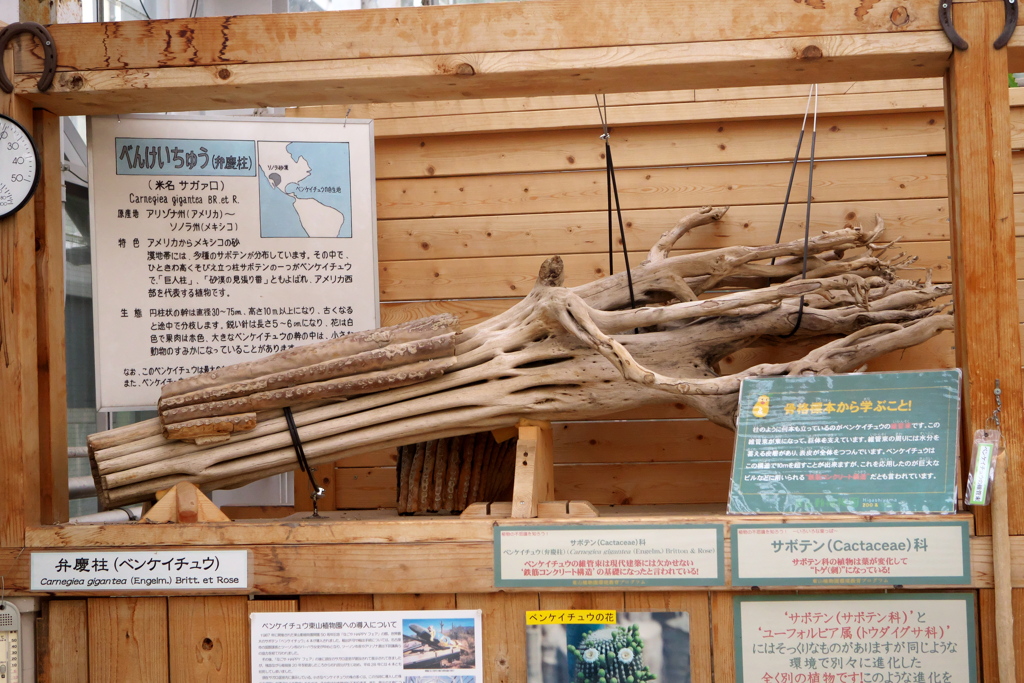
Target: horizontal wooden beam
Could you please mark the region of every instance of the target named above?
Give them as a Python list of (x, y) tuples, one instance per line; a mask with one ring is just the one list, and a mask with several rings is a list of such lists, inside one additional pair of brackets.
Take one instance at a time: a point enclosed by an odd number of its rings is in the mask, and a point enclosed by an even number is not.
[[(594, 96), (578, 95), (528, 98), (493, 98), (485, 100), (459, 100), (387, 103), (370, 103), (348, 107), (314, 107), (298, 109), (288, 113), (298, 116), (341, 118), (348, 114), (350, 118), (372, 118), (379, 124), (388, 119), (412, 119), (482, 114), (503, 114), (582, 109), (594, 109)], [(753, 86), (741, 88), (723, 87), (699, 90), (680, 90), (609, 94), (601, 103), (607, 106), (612, 122), (619, 120), (619, 112), (638, 106), (701, 102), (722, 104), (738, 101), (801, 101), (806, 104), (807, 88), (800, 85), (780, 86)], [(890, 94), (918, 91), (937, 91), (941, 96), (933, 108), (941, 109), (942, 78), (873, 81), (839, 82), (819, 85), (819, 111), (828, 97), (841, 95)], [(374, 132), (380, 138), (380, 130)], [(692, 117), (683, 118), (688, 122)]]
[[(378, 179), (480, 175), (557, 171), (606, 170), (598, 109), (592, 104), (589, 109), (573, 110), (576, 129), (491, 132), (473, 135), (450, 134), (440, 120), (433, 134), (382, 139), (375, 121), (376, 174)], [(715, 120), (667, 125), (611, 126), (611, 138), (616, 168), (791, 161), (802, 119)], [(891, 111), (881, 114), (857, 115), (819, 115), (815, 159), (936, 154), (945, 154), (944, 116), (938, 111)], [(1024, 121), (1024, 109), (1013, 110), (1018, 123)], [(485, 115), (485, 119), (506, 120), (510, 115)], [(800, 114), (806, 109), (806, 93), (800, 105)], [(802, 149), (802, 158), (808, 158), (808, 145)]]
[[(50, 26), (63, 71), (116, 70), (355, 59), (360, 60), (388, 56), (445, 55), (454, 45), (464, 52), (505, 52), (676, 43), (697, 43), (785, 37), (936, 31), (939, 27), (933, 0), (831, 0), (827, 3), (763, 3), (756, 0), (710, 3), (700, 0), (540, 0), (532, 2), (334, 12), (257, 15)], [(41, 50), (32, 40), (24, 40), (16, 57), (16, 72), (39, 72), (42, 66)]]
[[(437, 543), (423, 542), (340, 542), (331, 538), (338, 530), (338, 524), (315, 523), (326, 542), (284, 545), (234, 545), (252, 551), (255, 581), (254, 592), (259, 594), (426, 593), (472, 592), (493, 593), (493, 544), (490, 538), (479, 540)], [(29, 582), (30, 552), (0, 549), (0, 563), (7, 568), (7, 590), (14, 594), (26, 594)], [(970, 542), (972, 574), (970, 589), (992, 587), (991, 537), (972, 537)], [(1012, 537), (1013, 560), (1012, 579), (1014, 587), (1024, 587), (1024, 537)], [(601, 521), (589, 520), (573, 521), (576, 525), (639, 523), (678, 523), (685, 518), (665, 517), (624, 519), (617, 517)], [(108, 529), (99, 533), (107, 541), (117, 541), (120, 548), (145, 549), (140, 546), (126, 546), (116, 532)], [(460, 520), (460, 524), (489, 530), (494, 523), (490, 520)], [(280, 524), (252, 523), (233, 526), (260, 528), (274, 535)], [(324, 573), (323, 566), (344, 566), (346, 571)], [(745, 588), (722, 586), (711, 590), (750, 590)], [(727, 539), (724, 551), (728, 567), (730, 554)], [(30, 528), (30, 538), (40, 530)], [(852, 586), (842, 585), (840, 590), (850, 590)], [(544, 520), (521, 521), (542, 524)], [(693, 587), (704, 592), (708, 587)], [(203, 545), (188, 545), (199, 549)]]
[[(492, 132), (505, 134), (511, 131), (564, 131), (568, 129), (594, 128), (595, 119), (599, 123), (594, 98), (576, 108), (542, 109), (492, 113), (478, 112), (402, 118), (375, 119), (375, 136), (379, 139), (430, 135)], [(808, 86), (790, 86), (804, 91), (800, 96), (733, 99), (718, 101), (686, 101), (634, 104), (608, 108), (614, 134), (629, 126), (663, 124), (778, 119), (800, 119), (806, 110)], [(942, 110), (943, 98), (941, 89), (910, 89), (906, 91), (824, 94), (824, 88), (820, 88), (818, 107), (819, 115), (890, 114), (897, 112), (938, 112)], [(348, 109), (347, 105), (297, 109), (296, 116), (325, 116), (343, 118)], [(354, 108), (350, 118), (358, 118)], [(934, 79), (919, 79), (927, 83)]]
[(386, 57), (270, 63), (265, 61), (231, 65), (66, 71), (58, 73), (52, 89), (42, 94), (35, 89), (35, 74), (16, 76), (15, 87), (37, 106), (61, 115), (99, 114), (373, 102), (579, 94), (718, 87), (724, 82), (739, 86), (770, 82), (785, 84), (902, 78), (922, 78), (942, 75), (948, 65), (949, 43), (940, 31), (904, 33), (828, 35), (750, 40), (494, 52), (464, 52), (402, 57)]
[[(71, 524), (29, 527), (24, 544), (30, 550), (73, 548), (123, 547), (220, 546), (367, 544), (435, 544), (492, 542), (495, 519), (459, 519), (446, 514), (400, 517), (392, 510), (382, 510), (326, 512), (323, 520), (293, 519), (243, 522), (163, 525), (135, 524)], [(805, 520), (783, 515), (743, 516), (693, 512), (693, 506), (680, 505), (674, 506), (659, 505), (602, 509), (602, 518), (570, 521), (566, 523), (583, 526), (668, 524), (675, 525), (720, 523), (726, 525), (749, 523), (798, 523)], [(953, 516), (903, 515), (899, 516), (855, 515), (820, 515), (813, 518), (816, 523), (881, 523), (911, 521), (973, 521), (970, 513)], [(534, 519), (522, 523), (543, 525), (549, 521)]]

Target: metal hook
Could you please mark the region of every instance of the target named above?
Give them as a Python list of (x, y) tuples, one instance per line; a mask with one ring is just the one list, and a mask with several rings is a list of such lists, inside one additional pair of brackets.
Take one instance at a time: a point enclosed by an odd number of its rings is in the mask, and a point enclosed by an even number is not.
[[(46, 28), (37, 22), (15, 22), (5, 27), (0, 33), (0, 55), (4, 51), (11, 40), (17, 35), (24, 33), (29, 33), (38, 39), (43, 48), (44, 54), (44, 62), (43, 71), (37, 83), (38, 90), (44, 92), (51, 87), (55, 75), (57, 63), (56, 50), (52, 36)], [(2, 62), (0, 62), (0, 89), (9, 94), (14, 91), (14, 86), (7, 74)]]
[(939, 7), (939, 23), (947, 37), (955, 48), (962, 51), (967, 50), (969, 46), (967, 42), (958, 34), (953, 26), (952, 11), (953, 0), (940, 0)]
[(985, 423), (985, 431), (990, 431), (989, 426), (994, 424), (995, 430), (1000, 430), (1000, 418), (1002, 406), (1001, 395), (1000, 381), (997, 377), (995, 380), (995, 387), (993, 391), (996, 405), (990, 416), (987, 417)]
[(347, 127), (347, 121), (350, 114), (352, 110), (350, 106), (348, 109), (344, 118), (343, 124), (343, 128)]

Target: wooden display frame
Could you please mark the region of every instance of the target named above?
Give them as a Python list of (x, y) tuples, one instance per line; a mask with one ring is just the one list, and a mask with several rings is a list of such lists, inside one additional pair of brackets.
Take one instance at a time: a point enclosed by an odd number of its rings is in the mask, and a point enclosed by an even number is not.
[[(995, 409), (994, 383), (1001, 384), (1003, 436), (1007, 450), (1009, 575), (992, 564), (993, 522), (985, 508), (964, 517), (973, 521), (971, 588), (979, 591), (983, 681), (996, 680), (996, 613), (1013, 605), (1024, 619), (1024, 390), (1017, 318), (992, 313), (1016, 310), (1014, 219), (1007, 73), (1024, 69), (1024, 34), (1017, 34), (1004, 51), (991, 48), (1004, 23), (1002, 1), (970, 0), (953, 3), (954, 23), (971, 48), (954, 52), (938, 24), (935, 0), (766, 4), (749, 0), (713, 5), (693, 0), (538, 0), (526, 3), (335, 15), (184, 19), (116, 24), (52, 25), (60, 66), (52, 91), (36, 91), (42, 51), (26, 37), (14, 50), (14, 94), (0, 97), (0, 110), (34, 131), (45, 171), (34, 203), (0, 223), (0, 488), (20, 494), (0, 496), (0, 565), (7, 593), (26, 594), (30, 549), (206, 547), (237, 544), (254, 550), (257, 593), (265, 595), (472, 593), (497, 613), (514, 616), (522, 604), (492, 602), (492, 535), (495, 519), (350, 519), (328, 523), (302, 521), (118, 526), (65, 526), (67, 512), (63, 291), (59, 116), (269, 106), (581, 94), (690, 87), (742, 86), (945, 76), (958, 366), (965, 372), (963, 432), (982, 428)], [(742, 589), (727, 586), (666, 593), (639, 591), (627, 600), (634, 605), (692, 603), (715, 638), (701, 643), (694, 661), (715, 661), (715, 681), (731, 681), (731, 593)], [(668, 509), (615, 516), (616, 524), (753, 521), (719, 515), (691, 515)], [(543, 475), (519, 489), (530, 512), (552, 496)], [(325, 577), (322, 568), (328, 562), (347, 567), (344, 576)], [(546, 601), (545, 605), (605, 602), (597, 597)], [(609, 523), (600, 517), (567, 522), (583, 526)], [(392, 23), (405, 29), (381, 37), (381, 27)], [(1014, 657), (1005, 645), (997, 652), (1001, 662)], [(696, 590), (712, 593), (701, 604)]]

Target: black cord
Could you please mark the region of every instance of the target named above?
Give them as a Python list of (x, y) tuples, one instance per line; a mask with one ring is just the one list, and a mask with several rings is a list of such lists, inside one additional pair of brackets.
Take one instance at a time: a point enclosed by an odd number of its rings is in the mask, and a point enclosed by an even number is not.
[[(815, 107), (810, 150), (806, 208), (804, 244), (802, 262), (802, 279), (806, 280), (807, 275), (809, 248), (809, 238), (812, 196), (813, 188), (813, 178), (815, 158), (817, 109), (817, 87), (813, 85), (815, 98)], [(782, 336), (782, 338), (792, 337), (800, 328), (805, 307), (805, 296), (801, 295), (799, 304), (798, 313), (794, 327), (788, 334)]]
[(614, 242), (612, 220), (612, 198), (614, 194), (615, 210), (618, 220), (620, 239), (623, 249), (630, 303), (631, 309), (636, 309), (634, 286), (629, 261), (628, 250), (614, 166), (610, 144), (610, 136), (607, 113), (607, 104), (595, 95), (599, 116), (601, 120), (603, 131), (601, 137), (605, 143), (608, 218), (608, 241), (609, 275), (614, 274), (613, 254), (614, 250)]
[[(619, 201), (619, 196), (613, 162), (611, 148), (607, 138), (605, 142), (607, 169), (610, 182), (610, 186), (615, 199), (615, 207), (617, 215), (621, 242), (623, 250), (630, 303), (630, 308), (636, 308), (634, 288), (630, 266), (622, 213)], [(611, 207), (609, 203), (609, 223), (610, 221)]]
[[(800, 153), (804, 136), (806, 123), (806, 112), (804, 122), (801, 129), (796, 147), (796, 152), (793, 159), (789, 181), (778, 227), (775, 244), (780, 244), (784, 224), (790, 199), (791, 191), (793, 187)], [(773, 257), (771, 261), (771, 265), (775, 265), (777, 257)]]
[(290, 407), (284, 407), (283, 411), (296, 455), (301, 470), (307, 474), (315, 496), (318, 498), (322, 490), (316, 481), (311, 469), (309, 466), (293, 415)]

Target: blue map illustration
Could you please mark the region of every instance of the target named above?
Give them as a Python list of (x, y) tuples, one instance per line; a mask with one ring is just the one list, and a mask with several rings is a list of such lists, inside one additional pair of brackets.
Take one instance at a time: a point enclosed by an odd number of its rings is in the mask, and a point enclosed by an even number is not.
[(258, 165), (261, 236), (274, 238), (337, 237), (352, 237), (351, 216), (351, 186), (349, 144), (344, 142), (290, 142), (258, 141)]

